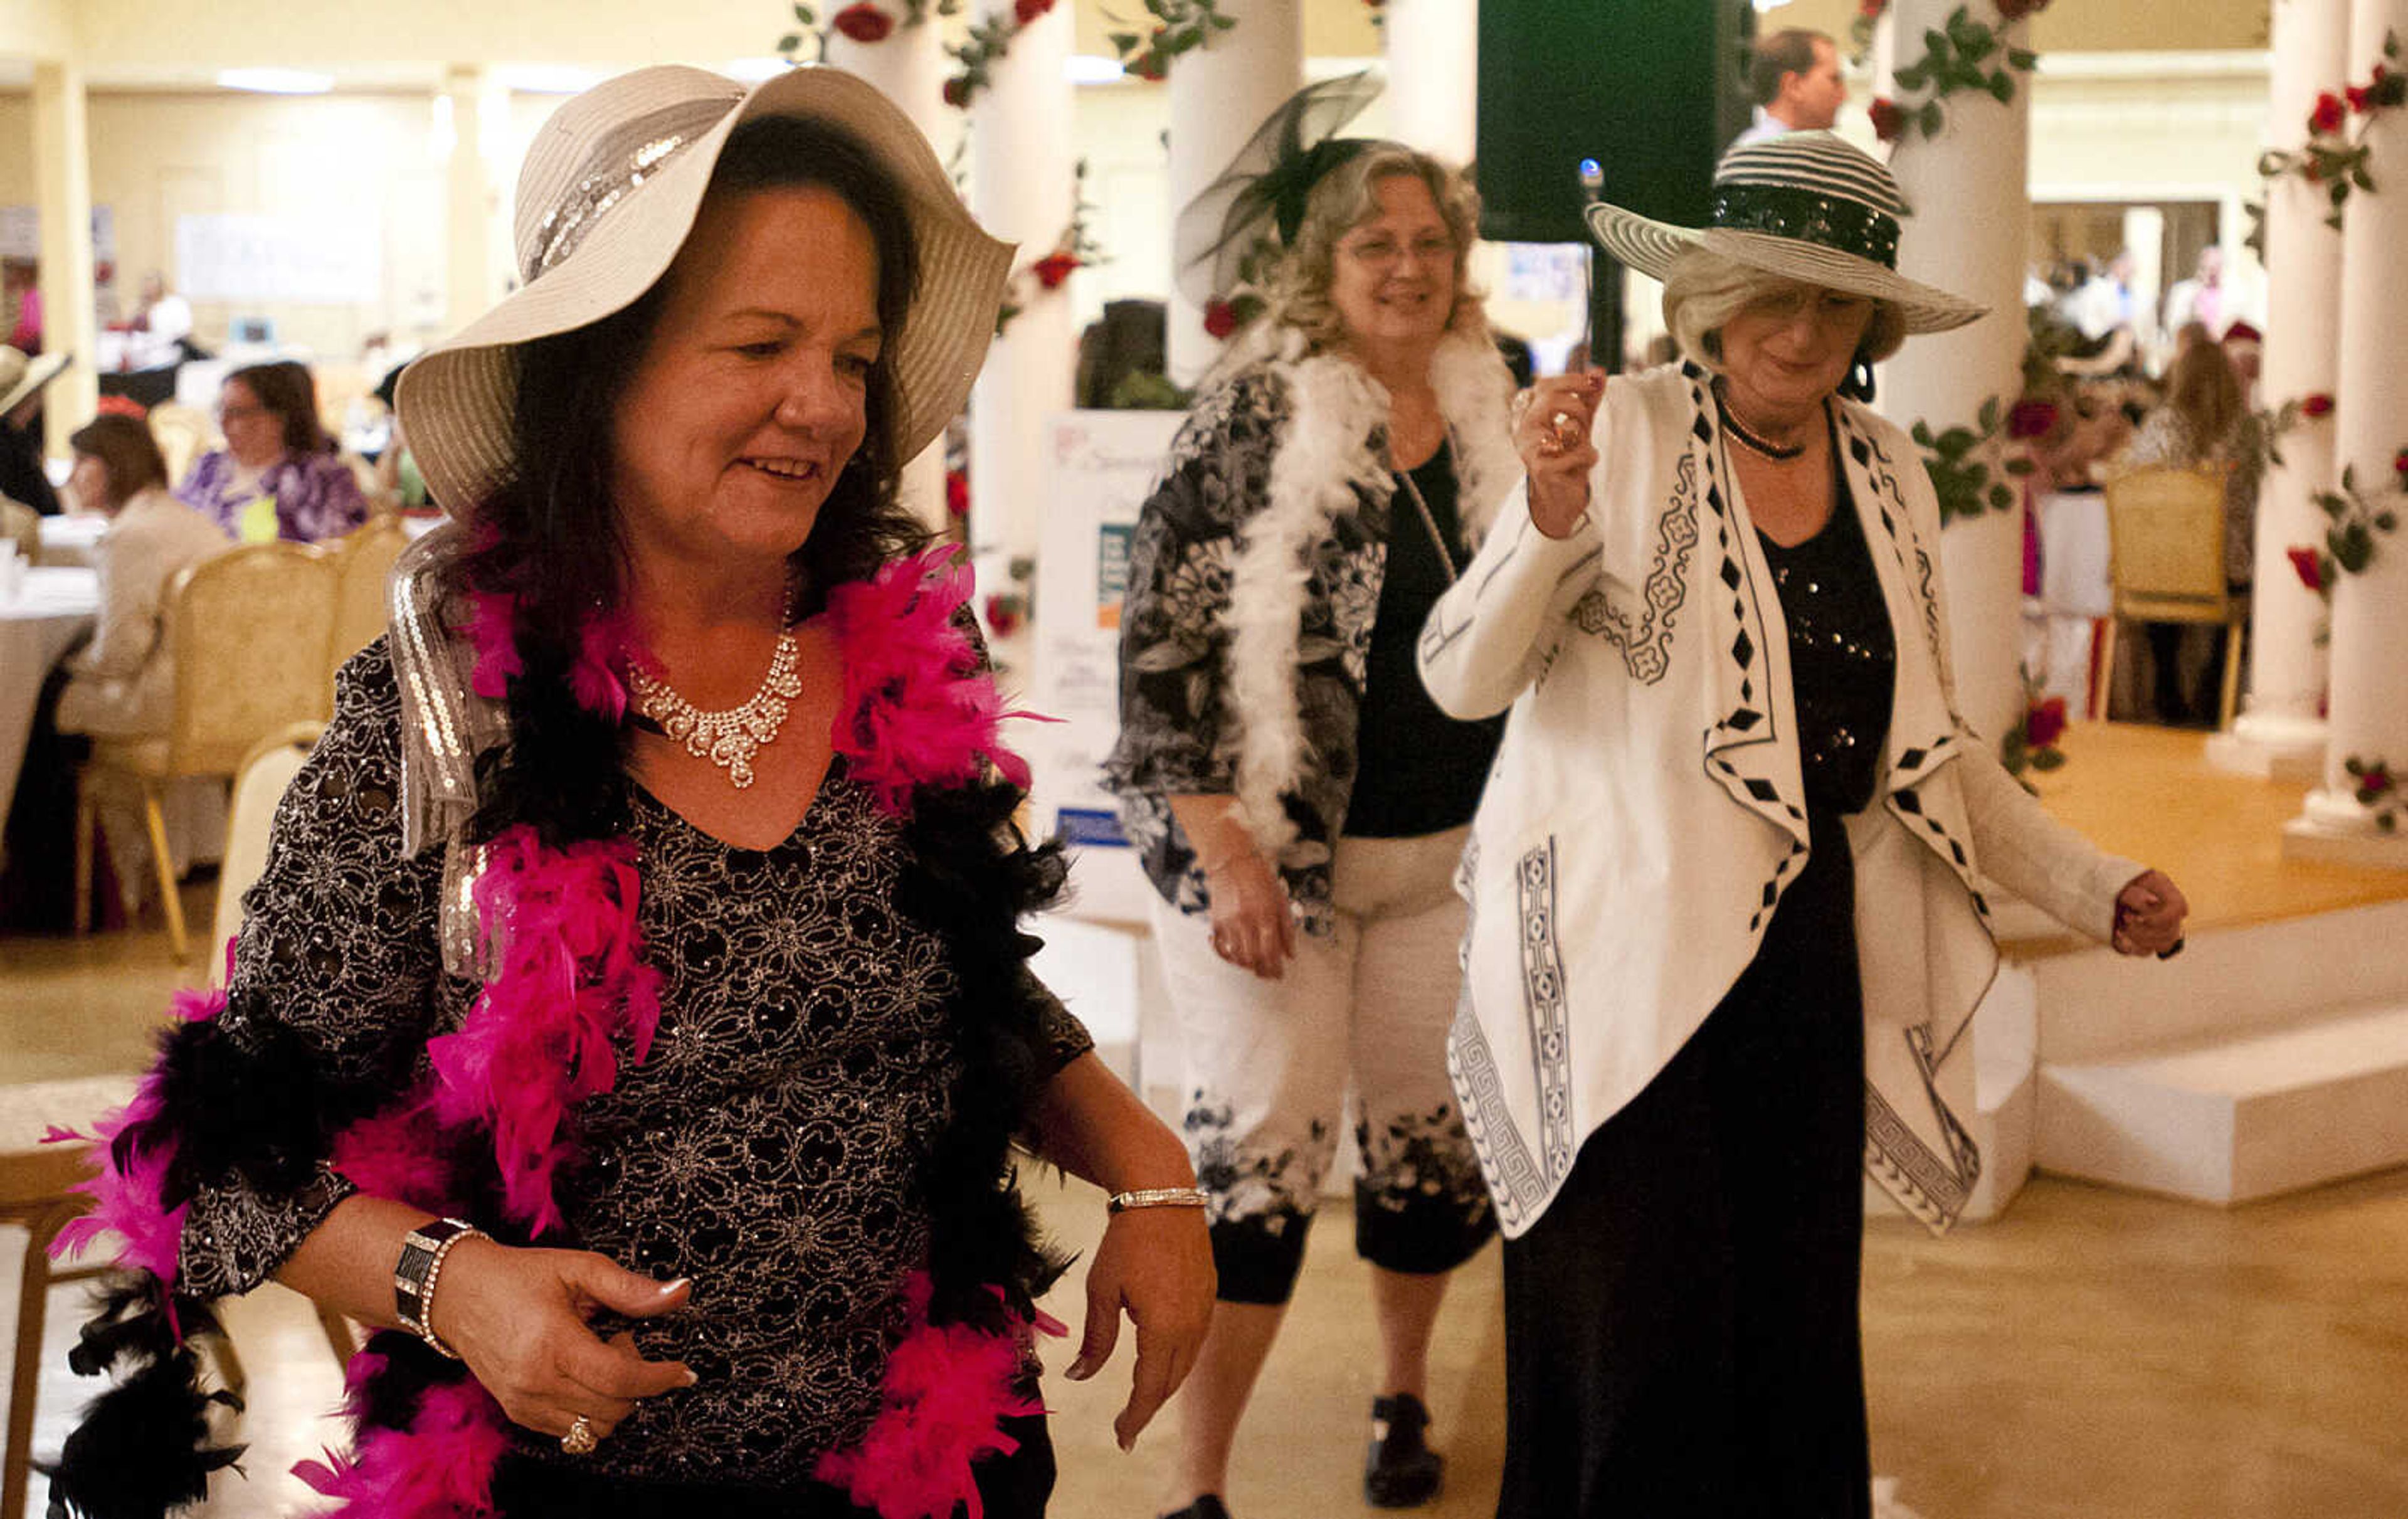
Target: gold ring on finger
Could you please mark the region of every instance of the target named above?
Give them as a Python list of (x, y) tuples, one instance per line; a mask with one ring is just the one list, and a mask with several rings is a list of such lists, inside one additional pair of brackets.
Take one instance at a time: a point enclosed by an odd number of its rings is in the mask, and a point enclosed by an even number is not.
[(598, 1444), (598, 1438), (589, 1418), (582, 1414), (578, 1414), (560, 1442), (562, 1450), (570, 1455), (580, 1456), (592, 1454)]

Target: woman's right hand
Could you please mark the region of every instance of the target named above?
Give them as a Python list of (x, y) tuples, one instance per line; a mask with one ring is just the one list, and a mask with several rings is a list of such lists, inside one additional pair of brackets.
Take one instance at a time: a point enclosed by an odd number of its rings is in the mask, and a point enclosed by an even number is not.
[(1559, 539), (1570, 536), (1590, 502), (1589, 473), (1600, 458), (1591, 437), (1596, 408), (1604, 389), (1605, 376), (1596, 370), (1542, 378), (1518, 400), (1514, 443), (1526, 467), (1527, 502), (1534, 524), (1547, 537)]
[(1206, 867), (1211, 909), (1211, 936), (1214, 951), (1223, 959), (1265, 980), (1281, 980), (1285, 961), (1295, 953), (1297, 930), (1286, 888), (1275, 869), (1255, 848), (1232, 848)]
[(581, 1415), (597, 1439), (607, 1438), (642, 1399), (695, 1383), (695, 1376), (682, 1363), (645, 1361), (626, 1332), (605, 1342), (587, 1325), (604, 1310), (630, 1318), (649, 1318), (684, 1307), (689, 1297), (690, 1281), (655, 1282), (591, 1252), (510, 1247), (482, 1237), (459, 1241), (444, 1261), (431, 1310), (431, 1329), (456, 1353), (515, 1424), (558, 1438)]

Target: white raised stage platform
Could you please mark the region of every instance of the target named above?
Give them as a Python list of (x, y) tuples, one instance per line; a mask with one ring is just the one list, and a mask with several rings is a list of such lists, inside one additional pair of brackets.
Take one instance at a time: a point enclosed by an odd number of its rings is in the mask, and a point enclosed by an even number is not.
[(2408, 872), (2285, 859), (2282, 825), (2300, 813), (2306, 784), (2229, 774), (2206, 763), (2207, 734), (2126, 724), (2076, 724), (2061, 742), (2071, 763), (2037, 781), (2049, 810), (2114, 852), (2161, 867), (2182, 886), (2193, 908), (2186, 950), (2166, 963), (2124, 959), (2028, 912), (2001, 918), (2009, 968), (1975, 1026), (1981, 1111), (1973, 1129), (1988, 1162), (1974, 1213), (1995, 1217), (2032, 1168), (2220, 1205), (2240, 1203), (2408, 1163)]

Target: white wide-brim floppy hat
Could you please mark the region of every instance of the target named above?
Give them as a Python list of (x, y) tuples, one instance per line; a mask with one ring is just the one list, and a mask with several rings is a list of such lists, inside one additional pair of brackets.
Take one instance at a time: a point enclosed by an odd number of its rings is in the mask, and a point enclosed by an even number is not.
[(1607, 204), (1592, 205), (1586, 212), (1590, 233), (1608, 254), (1660, 280), (1684, 251), (1699, 247), (1774, 275), (1886, 302), (1901, 311), (1907, 333), (1941, 332), (1964, 325), (1985, 315), (1985, 307), (1897, 274), (1896, 265), (1903, 203), (1889, 168), (1828, 131), (1794, 132), (1731, 148), (1715, 170), (1710, 225), (1697, 229), (1670, 225)]
[(611, 79), (562, 105), (531, 144), (517, 182), (514, 228), (521, 288), (406, 369), (395, 393), (402, 426), (432, 495), (454, 515), (466, 515), (512, 477), (517, 345), (584, 326), (630, 306), (667, 271), (690, 232), (727, 137), (745, 122), (772, 116), (806, 119), (838, 129), (861, 144), (897, 185), (917, 243), (916, 284), (903, 332), (886, 351), (897, 405), (893, 425), (899, 460), (916, 456), (963, 408), (991, 339), (1014, 246), (990, 236), (970, 216), (925, 137), (896, 104), (860, 78), (826, 65), (797, 66), (753, 87), (694, 67), (660, 64)]
[(64, 352), (55, 352), (31, 357), (14, 347), (0, 345), (0, 417), (4, 417), (24, 400), (54, 380), (69, 364), (69, 355)]

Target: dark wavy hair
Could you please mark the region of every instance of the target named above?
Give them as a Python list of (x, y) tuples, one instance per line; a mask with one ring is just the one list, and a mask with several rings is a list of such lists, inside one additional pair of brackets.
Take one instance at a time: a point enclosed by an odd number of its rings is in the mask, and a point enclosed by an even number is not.
[(292, 361), (276, 361), (236, 369), (225, 377), (225, 382), (241, 382), (264, 408), (278, 416), (284, 448), (294, 454), (334, 451), (335, 444), (319, 421), (314, 378), (304, 365)]
[[(533, 824), (548, 845), (616, 834), (624, 825), (625, 786), (619, 736), (609, 722), (576, 705), (568, 679), (584, 625), (598, 608), (616, 608), (623, 591), (624, 539), (611, 474), (614, 411), (652, 335), (665, 299), (666, 276), (629, 306), (589, 325), (527, 343), (517, 350), (513, 475), (471, 513), (478, 540), (457, 568), (458, 588), (511, 596), (523, 673), (509, 688), (511, 745), (488, 764), (478, 831), (489, 837), (519, 823)], [(902, 193), (884, 167), (853, 137), (819, 122), (773, 116), (748, 122), (732, 134), (714, 170), (709, 194), (738, 194), (775, 188), (816, 185), (838, 194), (867, 225), (877, 248), (882, 357), (867, 378), (866, 438), (836, 481), (794, 564), (801, 589), (798, 615), (815, 614), (833, 585), (867, 578), (889, 559), (921, 546), (926, 532), (896, 501), (897, 399), (888, 356), (895, 353), (913, 293), (917, 248)]]

